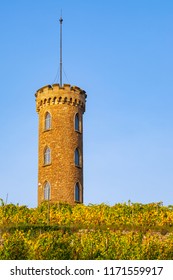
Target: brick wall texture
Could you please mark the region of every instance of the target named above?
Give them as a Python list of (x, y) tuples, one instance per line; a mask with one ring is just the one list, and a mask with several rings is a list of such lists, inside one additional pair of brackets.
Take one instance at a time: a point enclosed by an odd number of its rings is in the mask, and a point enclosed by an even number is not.
[[(85, 112), (86, 92), (77, 87), (65, 84), (61, 88), (58, 83), (51, 86), (46, 86), (38, 90), (35, 95), (36, 97), (36, 108), (39, 117), (38, 140), (38, 205), (45, 200), (45, 186), (48, 181), (50, 188), (50, 196), (49, 198), (50, 202), (65, 202), (73, 205), (77, 202), (83, 202), (83, 113)], [(49, 113), (51, 117), (51, 124), (49, 129), (45, 129), (45, 118), (47, 113)], [(48, 146), (50, 150), (50, 156), (51, 160), (49, 164), (45, 164), (45, 150)], [(75, 163), (75, 150), (78, 149), (80, 157), (80, 162), (77, 167)], [(79, 189), (79, 198), (76, 202), (75, 195), (75, 189), (76, 183), (78, 183)], [(75, 115), (78, 114), (79, 122), (79, 130), (76, 132), (75, 125)]]

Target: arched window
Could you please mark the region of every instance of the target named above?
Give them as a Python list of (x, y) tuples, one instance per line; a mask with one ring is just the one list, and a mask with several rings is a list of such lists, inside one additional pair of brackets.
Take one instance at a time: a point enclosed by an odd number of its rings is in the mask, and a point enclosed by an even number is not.
[(80, 153), (78, 148), (76, 148), (75, 153), (75, 164), (76, 166), (80, 166)]
[(75, 131), (80, 131), (80, 126), (79, 119), (79, 115), (78, 112), (75, 116)]
[(51, 127), (51, 116), (49, 112), (47, 112), (45, 116), (45, 130), (49, 130)]
[(46, 182), (44, 186), (44, 200), (50, 200), (50, 186), (49, 182)]
[(45, 151), (44, 152), (44, 164), (46, 165), (51, 163), (51, 151), (49, 147), (46, 147)]
[(80, 202), (80, 187), (78, 181), (75, 186), (75, 200), (76, 202)]

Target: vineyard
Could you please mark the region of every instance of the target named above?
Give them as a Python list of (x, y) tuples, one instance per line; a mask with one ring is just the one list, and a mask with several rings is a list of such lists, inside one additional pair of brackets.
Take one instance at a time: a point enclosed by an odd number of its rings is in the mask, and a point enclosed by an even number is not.
[(42, 260), (46, 259), (83, 260), (104, 260), (108, 259), (113, 260), (117, 259), (128, 260), (149, 260), (153, 259), (158, 260), (160, 259), (173, 260), (173, 206), (163, 206), (162, 203), (152, 203), (148, 204), (132, 203), (117, 204), (110, 206), (104, 204), (87, 206), (79, 204), (72, 206), (65, 204), (54, 204), (44, 203), (37, 208), (27, 208), (29, 207), (10, 204), (5, 205), (1, 199), (0, 202), (0, 260), (24, 260), (31, 259)]

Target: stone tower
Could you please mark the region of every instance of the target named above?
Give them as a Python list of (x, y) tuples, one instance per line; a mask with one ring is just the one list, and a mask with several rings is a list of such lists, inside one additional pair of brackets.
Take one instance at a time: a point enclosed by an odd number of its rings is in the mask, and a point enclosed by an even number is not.
[(76, 86), (70, 86), (68, 83), (61, 86), (57, 84), (41, 87), (36, 93), (36, 108), (39, 118), (39, 126), (38, 171), (38, 205), (45, 200), (52, 202), (63, 202), (71, 204), (79, 203), (83, 203), (83, 114), (85, 110), (86, 95), (85, 91)]

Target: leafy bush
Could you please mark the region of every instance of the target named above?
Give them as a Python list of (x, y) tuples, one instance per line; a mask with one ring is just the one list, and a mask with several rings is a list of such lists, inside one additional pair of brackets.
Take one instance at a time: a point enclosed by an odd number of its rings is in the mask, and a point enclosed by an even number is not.
[(170, 204), (167, 208), (160, 203), (152, 203), (144, 205), (139, 203), (117, 204), (111, 206), (103, 204), (97, 205), (80, 205), (72, 206), (65, 204), (53, 204), (43, 203), (37, 208), (29, 209), (29, 207), (10, 204), (6, 205), (1, 200), (0, 213), (0, 259), (20, 259), (67, 259), (103, 259), (122, 259), (126, 260), (131, 259), (173, 259), (173, 208)]

